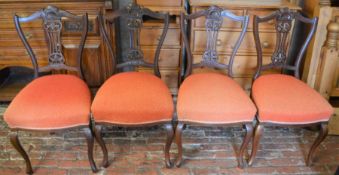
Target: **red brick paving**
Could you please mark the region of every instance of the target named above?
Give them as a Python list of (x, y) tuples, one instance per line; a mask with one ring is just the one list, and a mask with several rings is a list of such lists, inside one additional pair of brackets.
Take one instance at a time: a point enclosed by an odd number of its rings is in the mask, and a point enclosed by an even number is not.
[[(104, 130), (104, 138), (108, 148), (111, 165), (106, 169), (101, 170), (97, 175), (116, 174), (178, 175), (187, 174), (299, 174), (334, 174), (339, 164), (339, 136), (329, 136), (319, 148), (315, 154), (313, 166), (305, 167), (305, 157), (316, 135), (315, 132), (303, 129), (291, 129), (271, 127), (266, 127), (254, 166), (243, 169), (237, 168), (236, 152), (239, 148), (245, 131), (238, 127), (225, 128), (217, 127), (192, 127), (188, 126), (183, 134), (184, 152), (185, 160), (180, 168), (165, 169), (164, 164), (163, 148), (165, 131), (160, 127), (142, 128), (129, 129), (116, 127), (109, 127)], [(76, 174), (92, 174), (87, 159), (86, 144), (81, 130), (73, 130), (64, 133), (60, 132), (52, 134), (48, 133), (20, 133), (24, 146), (31, 158), (35, 174), (71, 175)], [(0, 175), (25, 174), (24, 161), (13, 148), (9, 142), (7, 127), (0, 116)], [(100, 164), (102, 153), (97, 143), (95, 149), (96, 163)], [(175, 143), (172, 149), (172, 157), (176, 155)]]

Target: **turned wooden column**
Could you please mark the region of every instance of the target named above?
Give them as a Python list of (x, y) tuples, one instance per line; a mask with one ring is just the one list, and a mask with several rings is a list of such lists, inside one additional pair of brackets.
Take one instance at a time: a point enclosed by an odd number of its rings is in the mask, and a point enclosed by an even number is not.
[(339, 32), (339, 22), (330, 22), (327, 27), (328, 32), (325, 44), (322, 48), (321, 53), (320, 62), (318, 72), (317, 80), (315, 85), (315, 89), (319, 91), (321, 95), (325, 97), (328, 100), (330, 96), (333, 88), (334, 88), (336, 82), (335, 77), (339, 56), (337, 41), (338, 36)]
[(303, 74), (302, 78), (309, 86), (314, 88), (317, 80), (317, 72), (318, 72), (317, 68), (319, 67), (320, 63), (319, 57), (320, 57), (322, 52), (321, 50), (322, 46), (326, 40), (326, 27), (332, 19), (332, 15), (333, 9), (331, 6), (331, 4), (330, 0), (313, 0), (315, 1), (306, 2), (306, 9), (302, 9), (308, 14), (309, 17), (319, 17), (318, 26), (315, 34), (307, 50), (306, 57), (303, 70)]

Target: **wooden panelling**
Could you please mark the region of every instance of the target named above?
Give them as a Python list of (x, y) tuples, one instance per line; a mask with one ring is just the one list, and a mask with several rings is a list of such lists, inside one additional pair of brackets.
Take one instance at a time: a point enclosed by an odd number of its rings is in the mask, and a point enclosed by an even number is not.
[[(153, 27), (154, 28), (146, 28), (146, 27), (141, 29), (140, 38), (140, 44), (144, 46), (156, 46), (158, 43), (160, 39), (162, 33), (162, 29)], [(180, 29), (170, 28), (167, 33), (163, 46), (180, 46)]]
[(157, 1), (151, 0), (137, 0), (137, 3), (144, 6), (151, 6), (168, 7), (181, 7), (183, 2), (181, 1), (183, 0), (155, 0)]
[[(240, 32), (236, 31), (220, 31), (218, 36), (217, 45), (217, 51), (221, 53), (231, 53), (238, 38), (240, 34)], [(206, 41), (207, 37), (206, 35), (206, 31), (198, 30), (194, 30), (192, 41), (193, 41), (193, 46), (192, 48), (193, 52), (202, 52), (205, 50), (206, 46)], [(260, 33), (260, 37), (262, 45), (263, 51), (265, 53), (273, 53), (275, 45), (276, 39), (276, 34), (272, 32), (268, 32), (266, 33)], [(239, 49), (238, 50), (239, 53), (256, 53), (255, 43), (254, 38), (252, 32), (247, 32)]]
[[(159, 59), (159, 66), (162, 68), (170, 67), (171, 68), (177, 68), (178, 66), (181, 50), (179, 49), (169, 49), (165, 48), (161, 50), (161, 51)], [(153, 63), (154, 61), (154, 57), (156, 49), (154, 47), (148, 48), (150, 47), (143, 47), (142, 49), (144, 53), (144, 57), (148, 62)]]
[[(89, 18), (89, 31), (84, 50), (83, 59), (83, 66), (84, 76), (88, 85), (91, 87), (99, 87), (112, 73), (111, 60), (107, 53), (107, 51), (100, 38), (96, 17), (99, 11), (105, 14), (112, 10), (112, 2), (103, 0), (84, 1), (72, 0), (67, 1), (63, 0), (56, 0), (36, 1), (31, 0), (17, 1), (18, 0), (10, 1), (0, 0), (0, 70), (7, 67), (19, 66), (31, 68), (32, 66), (30, 58), (27, 52), (17, 34), (13, 21), (13, 16), (16, 14), (21, 17), (25, 17), (30, 15), (37, 11), (50, 5), (56, 6), (56, 7), (70, 12), (74, 14), (82, 15), (88, 12)], [(34, 52), (37, 57), (39, 66), (44, 66), (48, 64), (47, 55), (47, 47), (42, 26), (42, 21), (34, 21), (36, 22), (23, 23), (22, 27), (26, 37), (32, 47)], [(72, 63), (76, 64), (76, 51), (80, 42), (80, 34), (69, 19), (63, 17), (62, 45), (65, 58), (67, 63)], [(16, 94), (9, 92), (9, 94), (0, 96), (0, 100), (9, 100)], [(108, 29), (114, 34), (112, 27)], [(114, 36), (111, 37), (112, 41), (114, 42)], [(23, 87), (18, 85), (12, 87)], [(1, 98), (6, 96), (6, 99)], [(18, 91), (18, 89), (12, 91)], [(3, 93), (7, 92), (1, 91)]]

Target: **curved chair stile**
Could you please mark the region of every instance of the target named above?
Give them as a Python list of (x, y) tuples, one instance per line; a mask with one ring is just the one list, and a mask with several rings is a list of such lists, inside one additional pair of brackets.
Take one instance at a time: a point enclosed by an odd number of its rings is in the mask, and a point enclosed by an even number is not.
[[(114, 73), (102, 86), (95, 97), (91, 108), (93, 117), (95, 121), (94, 132), (97, 140), (102, 149), (104, 156), (102, 164), (104, 168), (109, 166), (107, 149), (102, 136), (102, 131), (103, 127), (113, 125), (125, 127), (145, 127), (159, 125), (163, 125), (167, 133), (167, 137), (165, 145), (165, 161), (166, 167), (171, 167), (169, 151), (173, 139), (174, 133), (172, 124), (173, 111), (174, 109), (171, 95), (166, 85), (162, 82), (158, 63), (161, 49), (165, 39), (169, 26), (169, 14), (157, 13), (133, 3), (123, 8), (105, 16), (101, 14), (98, 15), (99, 26), (102, 39), (108, 48), (113, 64)], [(140, 46), (140, 32), (143, 22), (143, 16), (146, 16), (163, 21), (164, 25), (154, 56), (153, 63), (145, 61), (143, 53)], [(105, 29), (105, 25), (112, 25), (120, 18), (127, 19), (127, 29), (129, 33), (130, 40), (127, 57), (123, 59), (117, 59), (113, 47), (115, 46), (110, 39), (109, 35)], [(154, 75), (140, 72), (128, 72), (116, 73), (126, 67), (138, 67), (153, 68)], [(118, 60), (125, 60), (125, 62), (118, 62)], [(124, 101), (130, 101), (125, 104)], [(150, 116), (144, 115), (149, 114)]]
[[(315, 150), (327, 135), (328, 131), (327, 124), (330, 117), (333, 113), (333, 109), (327, 101), (318, 93), (303, 82), (299, 80), (300, 76), (299, 72), (304, 53), (312, 38), (317, 27), (318, 20), (316, 17), (311, 19), (304, 17), (298, 12), (292, 11), (287, 8), (283, 8), (267, 16), (263, 17), (254, 16), (253, 26), (254, 26), (253, 32), (256, 46), (258, 67), (255, 76), (251, 95), (258, 108), (257, 124), (255, 127), (254, 139), (252, 147), (252, 153), (249, 162), (252, 166), (258, 149), (260, 139), (264, 131), (265, 126), (297, 127), (314, 126), (319, 126), (320, 130), (317, 138), (313, 144), (309, 152), (305, 164), (310, 165)], [(263, 54), (260, 42), (259, 31), (259, 24), (272, 20), (276, 21), (277, 40), (277, 44), (274, 52), (271, 58), (271, 63), (264, 65), (262, 59)], [(286, 45), (288, 34), (292, 31), (293, 21), (298, 21), (310, 25), (310, 30), (298, 53), (293, 65), (287, 64), (288, 56)], [(293, 71), (293, 76), (277, 74), (269, 75), (260, 75), (262, 71), (273, 68), (279, 68), (283, 70)]]
[[(231, 12), (213, 5), (209, 9), (200, 11), (187, 15), (181, 13), (181, 25), (182, 39), (186, 49), (187, 55), (187, 61), (186, 72), (184, 72), (184, 80), (179, 89), (177, 108), (178, 116), (178, 123), (175, 132), (176, 143), (178, 147), (178, 156), (176, 162), (177, 168), (181, 165), (183, 160), (182, 157), (183, 153), (182, 144), (182, 131), (187, 124), (192, 125), (218, 126), (243, 125), (246, 131), (246, 134), (237, 157), (238, 157), (239, 167), (244, 167), (246, 162), (243, 159), (247, 146), (251, 139), (253, 132), (253, 128), (252, 123), (255, 117), (256, 108), (244, 91), (231, 77), (233, 76), (232, 69), (233, 64), (237, 51), (240, 46), (246, 32), (249, 20), (249, 16), (236, 16)], [(236, 22), (241, 22), (242, 28), (231, 54), (228, 64), (218, 62), (217, 42), (218, 33), (221, 27), (224, 18), (232, 20)], [(206, 26), (207, 38), (206, 49), (203, 54), (201, 62), (193, 64), (193, 57), (185, 29), (188, 22), (201, 17), (206, 17)], [(213, 73), (206, 73), (192, 74), (193, 69), (199, 67), (208, 67), (228, 71), (228, 75), (221, 75)], [(226, 108), (230, 105), (237, 106), (232, 109), (221, 109), (220, 104), (224, 105)], [(235, 105), (228, 99), (238, 100)], [(215, 106), (219, 106), (218, 113), (215, 113)], [(241, 118), (232, 117), (234, 113)], [(239, 98), (233, 96), (232, 93), (239, 95)], [(196, 108), (200, 110), (193, 110)], [(194, 98), (198, 96), (200, 98)]]
[[(89, 122), (90, 94), (89, 90), (83, 79), (81, 67), (82, 58), (82, 54), (88, 30), (88, 17), (87, 13), (81, 16), (78, 16), (52, 6), (48, 6), (38, 11), (27, 17), (14, 16), (14, 22), (16, 30), (31, 59), (34, 72), (34, 80), (21, 90), (17, 96), (13, 100), (4, 114), (4, 119), (11, 129), (10, 140), (13, 146), (20, 154), (24, 159), (26, 163), (26, 174), (34, 174), (29, 157), (20, 143), (18, 136), (19, 131), (39, 132), (62, 131), (78, 128), (83, 129), (88, 145), (88, 156), (91, 168), (93, 172), (98, 172), (93, 157), (93, 147), (94, 139)], [(77, 21), (81, 21), (82, 26), (81, 37), (76, 59), (78, 64), (74, 67), (66, 65), (64, 57), (61, 48), (62, 17)], [(33, 50), (25, 36), (20, 24), (34, 21), (40, 19), (43, 21), (43, 28), (46, 35), (46, 41), (48, 48), (48, 65), (40, 68), (38, 62)], [(52, 71), (53, 70), (65, 70), (78, 72), (79, 78), (72, 75), (50, 75), (39, 77), (39, 73)], [(80, 95), (67, 103), (76, 103), (75, 107), (73, 108), (64, 103), (73, 95)], [(60, 107), (66, 110), (70, 110), (67, 112), (58, 112)], [(44, 105), (44, 111), (38, 104)], [(34, 94), (39, 94), (38, 97)], [(73, 93), (69, 91), (78, 92)]]

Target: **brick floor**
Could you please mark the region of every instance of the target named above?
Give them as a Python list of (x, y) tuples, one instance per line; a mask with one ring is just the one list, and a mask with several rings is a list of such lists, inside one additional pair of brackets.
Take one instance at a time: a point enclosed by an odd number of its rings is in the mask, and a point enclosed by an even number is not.
[[(166, 169), (164, 166), (163, 149), (165, 131), (161, 127), (141, 128), (130, 129), (115, 127), (106, 128), (104, 132), (104, 138), (109, 151), (109, 158), (112, 164), (106, 169), (102, 169), (97, 175), (108, 174), (186, 174), (334, 174), (339, 164), (339, 136), (330, 136), (325, 140), (316, 153), (313, 166), (309, 167), (305, 167), (305, 160), (306, 154), (316, 135), (314, 132), (303, 129), (289, 129), (270, 127), (265, 128), (265, 132), (263, 137), (258, 155), (253, 167), (242, 169), (237, 168), (237, 161), (235, 155), (240, 146), (245, 131), (239, 127), (226, 128), (216, 127), (192, 127), (188, 126), (184, 132), (183, 136), (184, 150), (184, 156), (185, 160), (181, 168)], [(30, 156), (36, 174), (92, 174), (87, 159), (86, 144), (81, 130), (73, 130), (65, 133), (20, 133), (24, 147)], [(0, 175), (13, 174), (25, 174), (24, 161), (12, 147), (9, 142), (8, 133), (8, 129), (1, 116), (0, 119)], [(95, 156), (98, 165), (102, 156), (99, 146), (95, 144)], [(172, 157), (176, 155), (175, 143), (172, 149)], [(4, 108), (0, 106), (0, 115)]]

